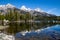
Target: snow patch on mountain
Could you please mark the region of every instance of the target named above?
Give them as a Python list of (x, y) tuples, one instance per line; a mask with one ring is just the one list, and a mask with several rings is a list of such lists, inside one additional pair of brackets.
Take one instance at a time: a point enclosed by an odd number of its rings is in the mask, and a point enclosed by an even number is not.
[(8, 3), (6, 6), (8, 8), (12, 8), (16, 6), (11, 5), (13, 4)]
[(0, 10), (4, 10), (8, 8), (14, 8), (16, 6), (14, 6), (9, 3), (5, 5), (0, 5)]
[(6, 6), (4, 5), (0, 5), (0, 10), (6, 9)]
[(42, 12), (44, 11), (39, 8), (35, 8), (37, 9), (33, 9), (38, 12)]
[[(22, 10), (26, 12), (29, 12), (31, 14), (35, 13), (33, 14), (43, 15), (51, 15), (39, 8), (34, 9), (28, 8), (27, 7), (23, 5), (20, 9), (15, 7), (15, 6), (9, 3), (5, 5), (0, 5), (0, 9), (1, 13), (4, 13), (2, 14), (7, 13), (8, 8), (12, 9), (16, 8), (16, 10), (19, 9), (19, 11)], [(52, 10), (56, 10), (54, 9), (51, 10), (47, 12), (51, 12)]]
[[(0, 5), (0, 10), (4, 10), (8, 8), (14, 8), (15, 6), (9, 3), (5, 5)], [(31, 8), (27, 8), (27, 7), (23, 5), (20, 9), (25, 11), (29, 11), (29, 13), (32, 9)], [(35, 10), (33, 11), (42, 12), (44, 11), (39, 8), (35, 8), (37, 9), (33, 9)]]
[(27, 10), (26, 6), (23, 5), (20, 9), (23, 10)]
[(25, 11), (29, 11), (33, 10), (38, 12), (42, 12), (44, 11), (39, 8), (34, 9), (28, 8), (27, 7), (23, 5), (20, 9)]

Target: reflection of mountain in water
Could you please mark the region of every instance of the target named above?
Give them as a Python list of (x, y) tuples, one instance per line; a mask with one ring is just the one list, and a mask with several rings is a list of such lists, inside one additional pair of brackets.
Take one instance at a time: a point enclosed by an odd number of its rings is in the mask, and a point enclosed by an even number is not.
[(11, 26), (3, 31), (5, 31), (10, 34), (13, 34), (26, 30), (30, 31), (40, 29), (52, 26), (58, 24), (56, 23), (10, 23), (9, 26)]
[(60, 28), (60, 26), (59, 28), (58, 23), (45, 23), (41, 22), (43, 23), (10, 23), (9, 25), (10, 27), (6, 29), (4, 29), (4, 33), (10, 34), (14, 34), (14, 35), (16, 38), (16, 40), (31, 40), (29, 39), (33, 40), (31, 39), (36, 40), (46, 40), (44, 39), (49, 40), (47, 39), (51, 40), (60, 39), (60, 35), (59, 37), (60, 33), (59, 34)]
[(35, 32), (33, 31), (29, 33), (29, 32), (24, 35), (20, 34), (22, 33), (18, 33), (14, 36), (16, 36), (16, 39), (20, 40), (18, 39), (23, 40), (28, 40), (26, 39), (31, 40), (29, 39), (34, 40), (60, 40), (60, 25), (56, 25), (49, 28), (46, 28), (43, 30), (39, 32)]
[(28, 32), (24, 35), (20, 34), (22, 33), (18, 33), (14, 36), (16, 36), (16, 39), (20, 40), (18, 39), (23, 40), (28, 40), (26, 39), (31, 40), (29, 39), (33, 40), (31, 39), (38, 40), (60, 40), (60, 25), (56, 25), (48, 28), (43, 28), (45, 29), (39, 32), (33, 32), (35, 31)]

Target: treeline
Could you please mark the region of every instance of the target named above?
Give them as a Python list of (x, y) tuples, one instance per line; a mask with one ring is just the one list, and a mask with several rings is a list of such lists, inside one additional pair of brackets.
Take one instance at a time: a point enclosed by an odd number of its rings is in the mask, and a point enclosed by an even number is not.
[(39, 21), (46, 21), (44, 22), (49, 21), (51, 22), (56, 21), (60, 21), (60, 16), (44, 16), (36, 15), (38, 16), (34, 16), (33, 19)]
[(5, 14), (0, 13), (0, 20), (4, 20), (5, 19), (11, 21), (15, 21), (24, 20), (28, 20), (32, 19), (31, 15), (30, 14), (30, 13), (23, 14), (25, 13), (22, 14), (14, 10), (15, 11), (10, 10)]

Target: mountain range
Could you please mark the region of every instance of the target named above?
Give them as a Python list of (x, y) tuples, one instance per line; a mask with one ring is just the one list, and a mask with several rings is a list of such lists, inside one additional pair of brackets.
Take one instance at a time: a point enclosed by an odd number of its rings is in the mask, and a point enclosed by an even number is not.
[(26, 14), (25, 13), (27, 12), (31, 14), (32, 15), (37, 16), (35, 15), (46, 16), (55, 16), (57, 15), (50, 14), (46, 12), (45, 12), (39, 8), (34, 9), (34, 10), (30, 8), (26, 8), (25, 6), (20, 7), (22, 8), (17, 8), (13, 5), (8, 3), (9, 4), (4, 5), (0, 5), (0, 13), (4, 14), (7, 13), (7, 10), (13, 10), (14, 9), (20, 13)]

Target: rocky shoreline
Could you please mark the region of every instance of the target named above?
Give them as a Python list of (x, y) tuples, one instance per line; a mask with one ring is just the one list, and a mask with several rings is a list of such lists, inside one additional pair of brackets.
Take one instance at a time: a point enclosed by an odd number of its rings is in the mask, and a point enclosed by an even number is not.
[(13, 35), (9, 35), (2, 33), (0, 33), (0, 40), (15, 40), (14, 36)]

